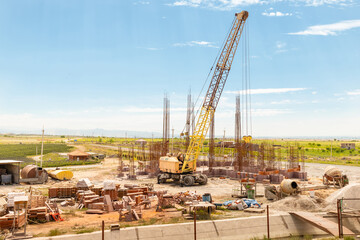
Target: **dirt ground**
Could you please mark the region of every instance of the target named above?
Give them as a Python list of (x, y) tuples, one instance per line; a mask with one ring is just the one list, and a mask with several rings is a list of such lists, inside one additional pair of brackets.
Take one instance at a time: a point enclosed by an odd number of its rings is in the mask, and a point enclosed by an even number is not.
[[(74, 185), (80, 178), (88, 178), (96, 185), (102, 185), (103, 180), (114, 180), (122, 185), (129, 183), (133, 184), (150, 183), (154, 183), (154, 190), (166, 190), (172, 194), (182, 191), (193, 191), (200, 195), (210, 192), (215, 202), (222, 202), (233, 199), (231, 196), (234, 186), (239, 186), (238, 181), (228, 179), (210, 178), (207, 185), (201, 186), (181, 187), (173, 183), (157, 184), (155, 178), (150, 179), (145, 176), (139, 176), (137, 180), (129, 180), (125, 177), (120, 179), (116, 177), (118, 160), (114, 158), (106, 158), (102, 164), (89, 166), (89, 165), (69, 167), (63, 168), (73, 171), (74, 177), (71, 181), (65, 182), (50, 180), (46, 184), (40, 185), (32, 185), (31, 187), (38, 189), (47, 194), (47, 188), (53, 186)], [(29, 224), (28, 231), (37, 236), (45, 236), (49, 234), (50, 230), (57, 229), (63, 233), (73, 233), (94, 231), (100, 229), (101, 221), (104, 220), (107, 226), (114, 223), (118, 223), (119, 214), (116, 212), (100, 215), (93, 215), (87, 214), (83, 211), (76, 211), (70, 208), (64, 208), (63, 217), (65, 220), (61, 222), (50, 222), (42, 224)], [(327, 207), (325, 202), (322, 199), (339, 190), (333, 189), (315, 191), (315, 199), (310, 198), (306, 192), (296, 198), (288, 198), (275, 202), (271, 202), (262, 197), (258, 197), (257, 201), (265, 205), (269, 204), (272, 213), (277, 213), (290, 210), (324, 211)], [(300, 183), (300, 186), (311, 185), (322, 185), (322, 175), (326, 165), (322, 164), (309, 164), (305, 166), (309, 177), (309, 181)], [(167, 223), (171, 223), (171, 215), (155, 212), (156, 201), (150, 210), (144, 210), (142, 224)], [(360, 182), (360, 168), (349, 166), (337, 166), (341, 169), (348, 175), (351, 183)], [(260, 214), (251, 214), (240, 211), (220, 211), (215, 217), (221, 218), (238, 217), (246, 217)], [(28, 185), (15, 185), (11, 186), (0, 186), (0, 194), (5, 194), (12, 191), (20, 191), (30, 186)], [(264, 186), (261, 184), (257, 184), (257, 193), (264, 195)], [(140, 223), (135, 223), (125, 223), (128, 225)], [(176, 219), (176, 221), (186, 221), (182, 220)]]

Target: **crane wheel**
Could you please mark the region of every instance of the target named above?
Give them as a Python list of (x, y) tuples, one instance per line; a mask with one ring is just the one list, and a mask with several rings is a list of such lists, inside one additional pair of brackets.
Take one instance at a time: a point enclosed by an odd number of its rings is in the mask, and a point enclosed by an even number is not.
[(194, 178), (191, 176), (185, 176), (183, 180), (185, 186), (193, 186), (195, 182)]
[(199, 180), (198, 181), (200, 185), (206, 185), (208, 180), (207, 176), (203, 174), (200, 174), (199, 176)]

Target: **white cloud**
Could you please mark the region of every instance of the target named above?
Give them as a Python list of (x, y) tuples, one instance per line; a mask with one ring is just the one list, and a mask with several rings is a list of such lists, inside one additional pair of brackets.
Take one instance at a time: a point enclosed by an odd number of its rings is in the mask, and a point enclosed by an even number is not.
[(148, 47), (138, 47), (138, 48), (147, 50), (151, 51), (155, 51), (162, 50), (162, 48)]
[(290, 104), (292, 101), (287, 99), (286, 100), (276, 101), (272, 101), (271, 104), (276, 105), (286, 104)]
[(156, 48), (150, 47), (148, 48), (144, 48), (151, 51), (153, 51), (162, 50), (160, 48)]
[(283, 13), (278, 11), (274, 12), (266, 12), (266, 11), (262, 13), (262, 15), (270, 17), (279, 17), (288, 16), (292, 16), (292, 13)]
[(184, 47), (188, 46), (192, 47), (195, 46), (208, 47), (219, 48), (212, 43), (213, 42), (201, 41), (188, 41), (190, 42), (182, 43), (176, 43), (172, 45), (175, 47)]
[(315, 95), (317, 94), (317, 91), (313, 91), (312, 94)]
[(350, 96), (356, 95), (360, 95), (360, 89), (357, 89), (353, 91), (349, 91), (348, 90), (347, 95), (352, 95)]
[(279, 40), (276, 44), (276, 48), (281, 49), (285, 48), (287, 44), (284, 42), (280, 42)]
[[(315, 7), (325, 5), (340, 5), (345, 6), (351, 4), (354, 0), (174, 0), (169, 2), (165, 5), (176, 7), (198, 7), (214, 9), (219, 10), (232, 10), (237, 8), (241, 6), (258, 5), (262, 5), (275, 3), (280, 2), (288, 2), (292, 4), (302, 4), (307, 6), (311, 6)], [(274, 16), (283, 16), (290, 16), (293, 14), (289, 13), (273, 12)], [(270, 10), (274, 10), (271, 7)]]
[(257, 117), (271, 116), (275, 116), (277, 115), (290, 113), (291, 111), (287, 109), (252, 109), (252, 116)]
[[(121, 110), (124, 112), (133, 113), (156, 113), (163, 112), (163, 108), (152, 108), (148, 107), (146, 108), (132, 107), (128, 107)], [(171, 108), (171, 112), (185, 112), (188, 110), (185, 108)]]
[(323, 5), (341, 5), (345, 6), (353, 2), (352, 0), (304, 0), (305, 4), (308, 6), (313, 6), (315, 7)]
[[(280, 93), (284, 93), (300, 91), (306, 90), (306, 88), (269, 88), (265, 89), (251, 89), (249, 90), (250, 94), (254, 95), (255, 94), (265, 94)], [(242, 90), (240, 91), (225, 91), (225, 93), (234, 94), (239, 94), (243, 95), (246, 94), (246, 91)]]
[(134, 5), (148, 5), (151, 3), (148, 1), (136, 1), (138, 2), (133, 2)]
[(276, 50), (277, 48), (276, 53), (278, 53), (287, 52), (288, 50), (286, 49), (287, 43), (285, 42), (277, 41), (276, 44)]
[(360, 20), (345, 20), (347, 21), (343, 21), (331, 24), (321, 25), (316, 25), (308, 27), (306, 30), (292, 33), (287, 33), (290, 35), (319, 35), (324, 36), (333, 35), (337, 35), (337, 33), (354, 28), (356, 28), (360, 27)]

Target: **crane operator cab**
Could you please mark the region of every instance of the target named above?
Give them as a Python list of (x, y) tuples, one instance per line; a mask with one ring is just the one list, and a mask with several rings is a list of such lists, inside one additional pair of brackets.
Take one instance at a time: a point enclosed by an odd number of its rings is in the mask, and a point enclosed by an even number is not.
[(160, 157), (159, 164), (160, 173), (159, 173), (157, 178), (158, 180), (158, 184), (165, 183), (167, 179), (171, 179), (176, 182), (180, 182), (180, 186), (191, 186), (197, 183), (204, 186), (207, 182), (207, 176), (201, 173), (197, 173), (193, 172), (189, 173), (182, 173), (182, 169), (185, 157), (185, 154), (180, 152), (175, 156), (171, 156), (171, 155)]

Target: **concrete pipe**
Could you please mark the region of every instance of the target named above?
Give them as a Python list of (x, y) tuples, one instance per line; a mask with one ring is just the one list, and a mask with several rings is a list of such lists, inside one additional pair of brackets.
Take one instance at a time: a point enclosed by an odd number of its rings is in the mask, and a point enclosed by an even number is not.
[(289, 179), (284, 179), (281, 183), (280, 185), (281, 191), (287, 194), (295, 193), (297, 191), (298, 187), (298, 186), (297, 182)]
[(36, 178), (37, 172), (38, 166), (34, 165), (28, 165), (24, 167), (21, 171), (21, 177), (22, 179), (31, 178)]

